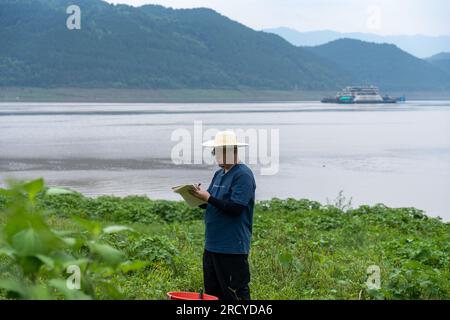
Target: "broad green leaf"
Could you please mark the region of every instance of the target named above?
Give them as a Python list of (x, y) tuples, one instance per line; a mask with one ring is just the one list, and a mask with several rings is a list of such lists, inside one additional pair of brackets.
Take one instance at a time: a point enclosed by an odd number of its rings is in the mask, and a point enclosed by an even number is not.
[(43, 264), (43, 262), (38, 258), (34, 256), (25, 256), (27, 257), (22, 257), (18, 259), (19, 264), (22, 268), (23, 272), (26, 276), (35, 276)]
[(55, 187), (52, 187), (48, 188), (45, 194), (49, 196), (55, 195), (72, 194), (76, 194), (76, 192), (69, 189)]
[(89, 259), (85, 258), (80, 258), (82, 259), (67, 260), (62, 263), (63, 268), (66, 268), (72, 265), (76, 265), (80, 267), (81, 270), (83, 270), (85, 266), (89, 263)]
[(29, 294), (29, 293), (25, 284), (16, 280), (10, 279), (1, 279), (0, 282), (0, 288), (4, 289), (8, 291), (16, 293), (20, 298), (24, 299), (28, 298)]
[(41, 178), (25, 183), (23, 186), (23, 187), (28, 193), (28, 195), (29, 199), (33, 201), (38, 193), (43, 189), (44, 185), (44, 180)]
[(0, 195), (8, 197), (14, 196), (16, 193), (12, 190), (8, 189), (4, 189), (0, 188)]
[(108, 245), (104, 244), (99, 244), (94, 242), (90, 242), (89, 245), (91, 251), (97, 254), (102, 257), (105, 261), (111, 265), (116, 265), (121, 262), (123, 261), (124, 257), (122, 253), (116, 249)]
[(278, 259), (280, 263), (283, 267), (289, 267), (293, 259), (293, 257), (291, 253), (284, 253), (279, 255)]
[(66, 237), (64, 238), (61, 239), (65, 242), (64, 243), (71, 247), (75, 246), (77, 242), (77, 239), (70, 237)]
[(124, 231), (135, 231), (131, 228), (126, 226), (121, 226), (115, 225), (117, 226), (109, 226), (104, 228), (103, 231), (103, 232), (108, 234), (121, 232)]
[(17, 253), (21, 256), (32, 256), (39, 253), (44, 253), (44, 246), (40, 237), (38, 233), (33, 229), (30, 228), (19, 232), (13, 236), (11, 245)]
[(142, 269), (151, 264), (151, 263), (147, 261), (136, 260), (134, 261), (127, 261), (123, 263), (120, 264), (119, 267), (122, 272), (127, 273), (132, 271), (136, 271)]
[(99, 285), (102, 289), (102, 292), (107, 294), (108, 298), (116, 300), (121, 299), (123, 298), (123, 294), (113, 285), (108, 281), (100, 281)]
[(33, 285), (35, 286), (30, 286), (28, 289), (29, 299), (36, 300), (49, 300), (52, 298), (46, 285)]
[(102, 228), (100, 223), (81, 218), (77, 216), (73, 216), (72, 219), (76, 221), (77, 223), (83, 227), (88, 231), (95, 236), (97, 236), (101, 234)]
[(40, 260), (47, 266), (51, 269), (53, 269), (55, 264), (54, 260), (51, 258), (47, 256), (41, 254), (37, 254), (36, 257)]
[(63, 294), (64, 297), (69, 300), (91, 300), (92, 298), (81, 290), (73, 289), (69, 289), (67, 285), (66, 280), (58, 279), (50, 279), (49, 284)]
[(2, 256), (14, 257), (14, 250), (11, 249), (6, 247), (2, 247), (4, 248), (0, 248), (0, 256), (4, 255)]
[[(33, 243), (39, 246), (39, 251), (37, 252), (35, 251), (31, 253), (46, 253), (43, 251), (50, 249), (50, 248), (55, 249), (63, 246), (64, 244), (61, 240), (49, 227), (44, 220), (42, 215), (39, 212), (29, 213), (23, 210), (19, 210), (8, 217), (7, 223), (3, 229), (6, 240), (13, 248), (17, 250), (14, 244), (18, 245), (22, 247), (25, 243), (29, 245)], [(37, 250), (38, 248), (34, 247)]]

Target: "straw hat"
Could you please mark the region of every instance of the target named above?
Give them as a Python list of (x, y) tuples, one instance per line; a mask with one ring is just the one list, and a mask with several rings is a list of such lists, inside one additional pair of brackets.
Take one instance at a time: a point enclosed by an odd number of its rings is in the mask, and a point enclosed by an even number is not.
[(232, 131), (222, 131), (217, 133), (214, 140), (210, 140), (206, 142), (202, 143), (204, 147), (209, 147), (216, 148), (214, 147), (233, 146), (248, 146), (248, 144), (246, 143), (237, 142), (236, 134)]

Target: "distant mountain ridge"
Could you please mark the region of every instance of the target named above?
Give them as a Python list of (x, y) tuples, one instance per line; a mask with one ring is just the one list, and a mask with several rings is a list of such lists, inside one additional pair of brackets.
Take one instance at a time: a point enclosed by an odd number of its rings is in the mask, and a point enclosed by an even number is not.
[(346, 71), (348, 76), (357, 83), (372, 84), (391, 90), (399, 91), (406, 90), (414, 90), (419, 87), (428, 90), (445, 90), (448, 86), (450, 75), (444, 72), (439, 68), (424, 60), (416, 58), (410, 54), (399, 49), (395, 45), (389, 44), (385, 44), (369, 43), (358, 40), (350, 39), (339, 39), (320, 46), (309, 47), (308, 50), (334, 63), (342, 69)]
[(263, 31), (276, 34), (293, 44), (299, 46), (315, 46), (324, 44), (338, 39), (347, 38), (369, 42), (394, 44), (401, 49), (419, 58), (426, 58), (438, 53), (450, 51), (450, 35), (437, 36), (413, 35), (393, 35), (385, 36), (368, 33), (342, 33), (330, 30), (310, 31), (301, 32), (294, 29), (283, 27), (278, 28), (264, 29)]
[[(0, 87), (52, 87), (170, 89), (199, 89), (326, 90), (335, 90), (347, 85), (365, 82), (377, 85), (383, 90), (441, 90), (450, 88), (450, 75), (431, 62), (416, 58), (392, 45), (381, 45), (353, 40), (339, 40), (326, 45), (314, 47), (296, 47), (277, 35), (254, 30), (227, 18), (210, 9), (173, 9), (152, 5), (133, 7), (125, 5), (114, 5), (98, 0), (1, 0), (0, 5)], [(66, 8), (73, 4), (80, 6), (82, 13), (81, 30), (69, 31), (66, 27)]]
[(427, 60), (430, 61), (434, 61), (449, 60), (450, 58), (450, 52), (442, 52), (428, 58)]
[(437, 54), (426, 59), (428, 62), (439, 68), (443, 71), (450, 75), (450, 52), (444, 52)]

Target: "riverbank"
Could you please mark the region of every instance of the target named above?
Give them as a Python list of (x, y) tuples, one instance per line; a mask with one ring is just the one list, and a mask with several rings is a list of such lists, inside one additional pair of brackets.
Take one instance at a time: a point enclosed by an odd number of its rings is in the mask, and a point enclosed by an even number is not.
[[(215, 90), (199, 89), (180, 89), (176, 90), (164, 89), (117, 89), (107, 88), (103, 89), (87, 88), (30, 88), (8, 87), (0, 87), (0, 102), (55, 102), (130, 103), (209, 103), (268, 102), (311, 101), (320, 101), (322, 98), (335, 95), (336, 91), (304, 91), (296, 90), (286, 91), (245, 89), (247, 90), (229, 90), (219, 89)], [(393, 96), (400, 96), (405, 95), (408, 100), (450, 100), (450, 92), (446, 91), (438, 91), (436, 92), (388, 92)]]
[[(424, 215), (422, 211), (412, 208), (389, 208), (383, 205), (363, 206), (351, 209), (340, 203), (325, 205), (309, 200), (273, 200), (260, 202), (256, 205), (254, 217), (254, 229), (250, 262), (252, 275), (251, 290), (253, 299), (450, 299), (450, 224)], [(135, 264), (131, 264), (127, 272), (110, 270), (105, 279), (117, 289), (116, 296), (128, 299), (165, 299), (165, 293), (173, 290), (198, 291), (202, 286), (202, 271), (201, 260), (204, 239), (203, 212), (199, 209), (190, 209), (183, 202), (167, 201), (154, 201), (146, 197), (132, 196), (123, 198), (108, 196), (89, 198), (80, 194), (44, 195), (40, 193), (35, 202), (36, 209), (45, 211), (45, 220), (48, 226), (60, 234), (64, 234), (76, 239), (76, 233), (85, 228), (96, 235), (95, 239), (123, 253), (127, 260), (145, 262), (145, 269), (134, 270)], [(367, 269), (374, 264), (380, 268), (381, 288), (377, 290), (367, 288)], [(0, 221), (2, 227), (9, 222), (6, 207), (11, 207), (11, 201), (6, 195), (0, 196)], [(1, 267), (0, 279), (11, 275), (4, 271), (12, 264), (10, 258), (3, 256), (0, 260)], [(99, 299), (111, 297), (107, 291), (98, 290), (94, 296)], [(113, 251), (104, 249), (102, 258), (111, 258)], [(46, 272), (39, 275), (41, 283), (46, 283)], [(122, 229), (115, 227), (105, 228), (119, 223), (128, 227)], [(7, 294), (5, 290), (0, 290), (0, 297)]]

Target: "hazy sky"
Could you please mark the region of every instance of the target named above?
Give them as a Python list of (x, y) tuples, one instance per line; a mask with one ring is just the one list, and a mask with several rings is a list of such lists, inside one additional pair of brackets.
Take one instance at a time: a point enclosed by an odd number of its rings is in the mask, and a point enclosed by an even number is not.
[(284, 26), (303, 31), (320, 30), (328, 29), (344, 32), (368, 32), (382, 34), (403, 34), (450, 35), (450, 1), (446, 0), (308, 0), (172, 0), (106, 0), (112, 3), (124, 3), (135, 6), (139, 6), (143, 4), (159, 4), (167, 7), (180, 8), (206, 7), (211, 8), (232, 19), (240, 22), (255, 29), (259, 29)]

